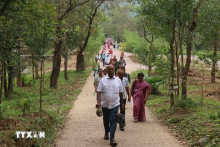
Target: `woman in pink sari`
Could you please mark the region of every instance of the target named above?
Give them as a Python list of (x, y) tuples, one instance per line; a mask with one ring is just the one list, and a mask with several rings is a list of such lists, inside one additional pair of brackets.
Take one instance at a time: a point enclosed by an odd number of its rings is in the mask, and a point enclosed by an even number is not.
[(147, 101), (150, 89), (150, 85), (145, 81), (143, 79), (144, 75), (143, 73), (139, 73), (138, 75), (138, 79), (134, 80), (132, 85), (131, 90), (132, 92), (132, 88), (134, 91), (132, 97), (133, 95), (133, 115), (134, 121), (146, 121), (145, 108), (146, 101)]

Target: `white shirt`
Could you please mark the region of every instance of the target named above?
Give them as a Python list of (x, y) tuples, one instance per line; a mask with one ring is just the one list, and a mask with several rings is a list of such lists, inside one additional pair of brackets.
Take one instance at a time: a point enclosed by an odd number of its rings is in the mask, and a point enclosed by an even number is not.
[(102, 78), (105, 76), (101, 76), (100, 78), (99, 74), (97, 74), (94, 79), (94, 82), (93, 82), (97, 88), (99, 84), (99, 82), (101, 79)]
[(109, 54), (110, 59), (113, 57), (111, 56), (113, 55)]
[(111, 109), (119, 105), (120, 105), (120, 100), (119, 93), (124, 91), (123, 90), (122, 83), (120, 79), (114, 76), (112, 79), (107, 75), (101, 79), (99, 83), (99, 85), (97, 89), (98, 92), (101, 92), (101, 97), (102, 101), (101, 102), (101, 106), (105, 108)]
[(101, 55), (98, 55), (96, 57), (99, 61), (101, 57)]
[(107, 64), (109, 64), (110, 60), (110, 57), (106, 57), (106, 59), (105, 59)]
[[(124, 79), (120, 82), (122, 82), (123, 92), (123, 99), (126, 99), (127, 98), (126, 87), (129, 87), (129, 82), (127, 78), (125, 77), (122, 78)], [(121, 79), (120, 78), (120, 80), (121, 80)]]

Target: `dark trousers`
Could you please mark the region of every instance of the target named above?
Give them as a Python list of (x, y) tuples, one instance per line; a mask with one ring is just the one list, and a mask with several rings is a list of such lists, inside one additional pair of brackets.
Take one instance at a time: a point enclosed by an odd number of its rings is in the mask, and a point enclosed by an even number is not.
[(117, 115), (119, 106), (117, 106), (111, 109), (106, 108), (102, 107), (103, 117), (103, 121), (105, 130), (105, 134), (109, 134), (107, 133), (110, 132), (110, 138), (111, 140), (114, 139), (115, 132), (116, 130), (117, 122), (116, 118), (117, 120)]
[[(125, 117), (125, 109), (123, 110), (121, 110), (121, 104), (120, 106), (120, 113), (124, 115)], [(126, 103), (126, 99), (123, 99), (124, 107), (125, 108)]]
[(103, 66), (105, 66), (105, 59), (101, 59), (103, 60)]

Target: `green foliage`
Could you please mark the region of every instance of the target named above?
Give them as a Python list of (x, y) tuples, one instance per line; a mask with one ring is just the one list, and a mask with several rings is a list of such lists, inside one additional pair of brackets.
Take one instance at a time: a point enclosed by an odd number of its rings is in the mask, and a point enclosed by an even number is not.
[(205, 64), (210, 65), (212, 64), (210, 63), (218, 63), (216, 62), (220, 59), (220, 55), (218, 53), (216, 57), (214, 57), (214, 53), (212, 52), (210, 52), (203, 50), (203, 52), (198, 53), (199, 57), (199, 60), (203, 61)]
[(104, 34), (101, 28), (100, 28), (95, 32), (97, 33), (92, 34), (90, 38), (89, 39), (87, 46), (85, 50), (86, 55), (85, 59), (87, 60), (86, 65), (91, 65), (94, 60), (95, 57), (99, 51), (103, 44), (104, 38), (105, 40)]
[(29, 97), (28, 99), (24, 99), (20, 101), (21, 105), (21, 108), (23, 113), (27, 112), (28, 109), (30, 112), (30, 108), (31, 100)]
[(142, 38), (139, 37), (137, 33), (134, 33), (125, 29), (124, 32), (123, 36), (124, 36), (126, 42), (126, 46), (125, 51), (133, 53), (137, 53), (136, 54), (140, 52), (140, 49), (141, 51), (143, 47), (144, 49), (147, 44), (146, 41)]
[[(132, 16), (131, 11), (132, 6), (126, 5), (128, 6), (120, 6), (120, 8), (117, 7), (113, 9), (109, 12), (108, 11), (106, 15), (108, 15), (105, 20), (101, 22), (101, 26), (102, 26), (105, 37), (114, 37), (114, 39), (120, 43), (125, 41), (124, 35), (124, 31), (125, 29), (131, 31), (131, 32), (135, 32), (137, 29), (136, 30), (136, 25), (135, 18)], [(107, 8), (110, 9), (112, 8)]]
[(187, 140), (190, 146), (218, 146), (220, 142), (219, 135), (220, 131), (219, 121), (220, 123), (219, 116), (219, 106), (220, 108), (219, 102), (209, 99), (204, 99), (204, 105), (199, 105), (200, 99), (202, 99), (198, 97), (189, 98), (190, 100), (182, 102), (179, 100), (177, 100), (177, 104), (171, 110), (170, 108), (169, 97), (165, 96), (157, 95), (149, 95), (149, 98), (147, 104), (154, 114), (156, 114), (159, 119), (160, 120), (171, 128), (179, 138), (183, 138)]
[[(62, 129), (65, 123), (65, 117), (70, 109), (71, 109), (73, 105), (73, 101), (75, 101), (77, 96), (80, 92), (80, 88), (84, 85), (85, 81), (90, 74), (92, 69), (86, 69), (86, 71), (79, 74), (75, 71), (67, 71), (70, 77), (70, 81), (66, 81), (63, 77), (65, 72), (60, 72), (59, 83), (61, 86), (56, 89), (49, 89), (50, 72), (45, 74), (45, 88), (43, 89), (42, 100), (43, 100), (42, 105), (42, 112), (38, 114), (39, 110), (39, 88), (33, 87), (27, 86), (29, 87), (14, 87), (14, 91), (11, 96), (11, 101), (3, 100), (2, 104), (0, 104), (0, 108), (2, 113), (2, 119), (10, 118), (19, 122), (17, 126), (19, 130), (27, 130), (38, 131), (42, 130), (45, 131), (47, 137), (44, 139), (36, 139), (35, 146), (49, 146), (53, 143), (55, 139), (59, 134), (60, 129)], [(8, 131), (0, 130), (0, 140), (8, 143), (8, 146), (13, 146), (17, 140), (12, 136), (16, 133)], [(35, 79), (35, 85), (39, 85), (40, 81), (39, 79)], [(27, 79), (31, 79), (32, 77), (31, 75), (27, 75)], [(74, 85), (79, 81), (77, 87)], [(27, 144), (23, 142), (21, 146)], [(73, 87), (77, 88), (79, 89), (73, 89)], [(31, 142), (33, 140), (26, 140)]]
[(181, 109), (179, 108), (184, 109), (186, 109), (184, 110), (192, 108), (195, 109), (198, 105), (200, 103), (196, 102), (190, 98), (185, 99), (187, 100), (180, 100), (178, 99), (175, 104), (174, 107), (177, 109)]
[(173, 117), (169, 119), (168, 118), (168, 123), (172, 123), (171, 124), (175, 123), (179, 123), (181, 120), (182, 119), (176, 116), (175, 116)]
[(160, 76), (147, 76), (147, 74), (144, 78), (145, 81), (150, 85), (151, 89), (151, 93), (154, 94), (158, 94), (159, 92), (159, 85), (163, 84), (164, 83), (165, 83), (164, 77)]
[(169, 48), (165, 47), (161, 47), (159, 50), (159, 51), (161, 54), (157, 56), (156, 61), (154, 63), (155, 67), (155, 71), (157, 74), (166, 78), (168, 78), (170, 73), (170, 57)]

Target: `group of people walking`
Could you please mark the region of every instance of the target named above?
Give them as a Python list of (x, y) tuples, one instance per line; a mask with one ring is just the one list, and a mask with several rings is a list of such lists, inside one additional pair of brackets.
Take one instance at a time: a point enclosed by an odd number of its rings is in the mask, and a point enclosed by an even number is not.
[[(143, 80), (144, 74), (140, 72), (137, 77), (133, 82), (131, 89), (129, 85), (130, 81), (130, 77), (128, 73), (127, 74), (125, 70), (126, 62), (121, 56), (118, 62), (116, 56), (113, 57), (107, 65), (104, 70), (100, 69), (100, 65), (97, 74), (95, 77), (93, 82), (97, 98), (96, 108), (102, 108), (104, 129), (105, 128), (104, 140), (110, 140), (110, 146), (116, 146), (115, 137), (114, 139), (117, 123), (117, 115), (119, 108), (121, 114), (125, 115), (125, 108), (126, 102), (131, 102), (131, 95), (133, 98), (133, 115), (134, 121), (146, 121), (145, 110), (145, 104), (148, 98), (150, 87), (147, 82)], [(120, 130), (124, 132), (124, 127), (119, 125)], [(98, 61), (96, 57), (96, 64)], [(110, 132), (110, 137), (109, 135)], [(94, 74), (95, 75), (95, 71)]]

